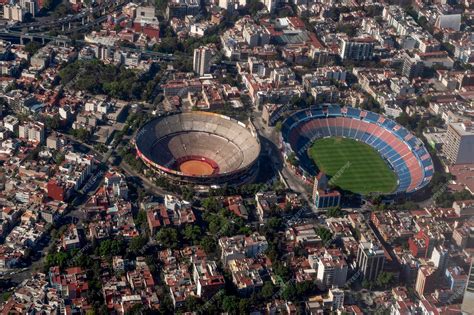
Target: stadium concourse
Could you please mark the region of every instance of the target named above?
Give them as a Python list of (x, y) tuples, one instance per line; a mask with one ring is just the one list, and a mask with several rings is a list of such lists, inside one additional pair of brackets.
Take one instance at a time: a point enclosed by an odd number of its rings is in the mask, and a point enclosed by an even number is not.
[(406, 129), (394, 121), (376, 113), (351, 107), (342, 107), (335, 105), (328, 105), (299, 111), (291, 115), (283, 122), (281, 132), (283, 147), (286, 154), (294, 152), (299, 160), (301, 169), (311, 175), (316, 175), (317, 167), (307, 152), (313, 142), (321, 138), (338, 137), (353, 139), (367, 144), (378, 151), (398, 177), (397, 186), (393, 193), (415, 192), (428, 184), (433, 176), (434, 169), (432, 160), (423, 143)]
[(148, 166), (173, 180), (180, 182), (204, 185), (216, 185), (225, 183), (232, 184), (240, 184), (250, 182), (254, 180), (257, 172), (260, 149), (260, 143), (256, 131), (252, 125), (248, 126), (226, 116), (205, 112), (193, 111), (195, 112), (177, 114), (154, 119), (143, 127), (137, 134), (135, 144), (138, 155)]

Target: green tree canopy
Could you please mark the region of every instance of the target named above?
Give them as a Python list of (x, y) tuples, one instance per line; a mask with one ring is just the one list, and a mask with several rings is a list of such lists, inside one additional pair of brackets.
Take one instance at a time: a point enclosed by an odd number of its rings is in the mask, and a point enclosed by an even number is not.
[(175, 249), (178, 247), (179, 239), (178, 232), (176, 229), (168, 227), (163, 227), (165, 228), (160, 229), (156, 237), (157, 240), (163, 247), (168, 248)]

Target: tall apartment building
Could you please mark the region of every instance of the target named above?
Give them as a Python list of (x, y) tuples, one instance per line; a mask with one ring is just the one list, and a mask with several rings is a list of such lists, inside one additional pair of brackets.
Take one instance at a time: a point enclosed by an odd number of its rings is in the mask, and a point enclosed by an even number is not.
[(415, 289), (419, 296), (422, 297), (428, 293), (433, 292), (436, 286), (436, 281), (438, 280), (437, 275), (437, 269), (432, 266), (421, 266), (418, 271), (416, 282)]
[(375, 45), (376, 41), (371, 37), (359, 37), (357, 38), (342, 38), (339, 46), (340, 50), (339, 52), (341, 59), (346, 60), (354, 60), (358, 61), (363, 60), (368, 60), (372, 59)]
[(202, 76), (210, 72), (210, 64), (212, 56), (212, 51), (210, 48), (206, 47), (203, 46), (194, 50), (193, 67), (194, 72)]
[(19, 126), (19, 138), (22, 138), (27, 140), (36, 142), (43, 143), (45, 139), (45, 131), (44, 124), (38, 122), (32, 123), (34, 122), (30, 122)]
[(269, 31), (265, 28), (261, 26), (253, 24), (246, 24), (243, 29), (242, 34), (246, 42), (250, 47), (254, 47), (266, 45), (270, 43), (271, 36)]
[(34, 17), (35, 17), (37, 12), (38, 12), (38, 4), (36, 0), (20, 0), (20, 5), (25, 11), (25, 13), (29, 13)]
[(440, 275), (444, 274), (448, 264), (448, 257), (449, 259), (448, 251), (447, 247), (440, 245), (438, 245), (434, 247), (430, 260), (438, 270)]
[(453, 164), (469, 164), (474, 163), (474, 129), (471, 121), (466, 121), (461, 123), (450, 123), (448, 126), (444, 148), (444, 152), (449, 161)]
[(461, 311), (465, 314), (474, 314), (474, 256), (471, 256), (471, 263), (468, 281), (464, 295), (463, 300), (461, 307)]
[(336, 207), (340, 205), (341, 198), (341, 194), (336, 190), (329, 189), (327, 176), (321, 171), (315, 178), (313, 188), (313, 193), (312, 195), (316, 208), (321, 209)]
[(340, 289), (334, 288), (333, 288), (329, 290), (329, 299), (332, 300), (332, 305), (331, 309), (334, 311), (335, 311), (343, 307), (344, 305), (344, 291)]
[(9, 20), (21, 22), (23, 21), (24, 14), (25, 12), (23, 8), (18, 4), (5, 4), (3, 7), (3, 15), (4, 19)]
[(377, 245), (371, 242), (361, 242), (359, 245), (356, 262), (358, 267), (362, 274), (364, 279), (370, 281), (374, 281), (383, 270), (384, 266), (385, 260), (384, 250)]
[(184, 19), (185, 16), (195, 16), (199, 14), (200, 8), (200, 1), (194, 0), (171, 0), (168, 4), (166, 11), (166, 15), (167, 19), (172, 19), (173, 17), (182, 18)]
[(403, 57), (403, 61), (402, 74), (406, 77), (410, 79), (421, 76), (424, 69), (424, 65), (419, 56), (416, 56), (412, 57), (407, 53), (405, 53)]
[(317, 277), (318, 281), (322, 283), (326, 287), (342, 287), (346, 282), (347, 278), (348, 266), (345, 260), (339, 251), (336, 255), (332, 255), (332, 253), (327, 250), (323, 257), (316, 260), (317, 264)]
[(229, 12), (233, 12), (233, 11), (246, 6), (247, 2), (246, 0), (219, 0), (218, 3), (219, 7), (228, 11)]
[(274, 12), (277, 6), (278, 2), (278, 0), (264, 0), (262, 1), (265, 6), (270, 13)]
[(223, 276), (218, 270), (217, 265), (215, 261), (209, 261), (204, 260), (193, 263), (193, 279), (195, 283), (197, 288), (196, 292), (199, 297), (206, 298), (212, 297), (218, 291), (222, 289), (225, 285), (225, 281)]

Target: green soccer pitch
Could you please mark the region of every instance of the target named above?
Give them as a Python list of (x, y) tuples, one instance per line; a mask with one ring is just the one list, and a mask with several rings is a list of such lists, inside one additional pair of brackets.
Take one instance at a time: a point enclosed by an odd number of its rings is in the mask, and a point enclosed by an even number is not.
[(397, 183), (397, 176), (391, 169), (376, 150), (364, 143), (350, 139), (334, 137), (316, 140), (308, 151), (309, 156), (316, 164), (319, 169), (327, 174), (332, 186), (336, 186), (344, 190), (364, 195), (371, 193), (391, 193), (396, 189)]

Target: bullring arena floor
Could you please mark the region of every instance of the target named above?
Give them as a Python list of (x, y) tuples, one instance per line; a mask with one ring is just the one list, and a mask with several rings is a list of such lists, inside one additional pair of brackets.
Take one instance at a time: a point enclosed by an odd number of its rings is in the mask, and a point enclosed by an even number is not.
[(184, 162), (179, 165), (179, 170), (183, 173), (187, 175), (199, 176), (212, 175), (215, 171), (213, 167), (208, 163), (206, 161), (194, 160), (189, 160)]

